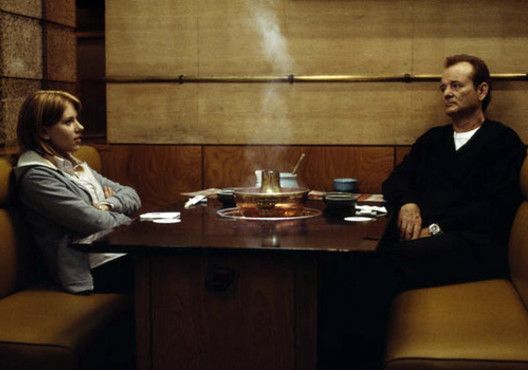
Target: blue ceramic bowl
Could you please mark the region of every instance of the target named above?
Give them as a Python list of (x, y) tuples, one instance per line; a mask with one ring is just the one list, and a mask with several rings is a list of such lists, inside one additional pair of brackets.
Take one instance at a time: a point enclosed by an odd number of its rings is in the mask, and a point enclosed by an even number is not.
[(358, 183), (357, 179), (351, 178), (337, 178), (333, 180), (333, 186), (335, 191), (342, 192), (356, 192), (357, 190), (357, 183)]

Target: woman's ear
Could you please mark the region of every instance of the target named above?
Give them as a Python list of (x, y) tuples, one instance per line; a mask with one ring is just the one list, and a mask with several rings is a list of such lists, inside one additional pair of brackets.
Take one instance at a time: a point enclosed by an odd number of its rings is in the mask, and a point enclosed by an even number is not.
[(43, 126), (40, 130), (40, 131), (39, 135), (41, 139), (45, 140), (49, 140), (50, 138), (50, 137), (48, 133), (46, 128), (44, 127)]

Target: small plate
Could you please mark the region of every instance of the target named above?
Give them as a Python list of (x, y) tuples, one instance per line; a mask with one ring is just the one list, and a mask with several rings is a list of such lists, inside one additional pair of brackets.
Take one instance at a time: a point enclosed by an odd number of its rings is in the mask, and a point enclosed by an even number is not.
[(374, 218), (358, 216), (351, 216), (349, 217), (345, 217), (344, 219), (345, 221), (356, 222), (366, 222), (374, 220)]

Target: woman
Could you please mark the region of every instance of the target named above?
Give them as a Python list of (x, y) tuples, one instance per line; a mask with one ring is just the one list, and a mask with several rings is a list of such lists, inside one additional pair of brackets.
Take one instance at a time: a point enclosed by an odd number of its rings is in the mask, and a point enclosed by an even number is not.
[(135, 190), (111, 181), (94, 171), (84, 162), (79, 161), (73, 154), (80, 147), (83, 128), (77, 117), (82, 105), (77, 98), (68, 93), (60, 91), (38, 91), (27, 98), (21, 108), (18, 119), (17, 133), (21, 154), (15, 170), (19, 198), (22, 204), (32, 234), (42, 253), (50, 274), (61, 287), (72, 293), (84, 293), (93, 291), (95, 282), (95, 291), (106, 291), (105, 286), (98, 287), (98, 276), (107, 276), (110, 281), (115, 278), (112, 273), (113, 268), (123, 264), (125, 260), (121, 254), (84, 253), (69, 247), (72, 239), (79, 238), (129, 222), (129, 217), (140, 208), (141, 202)]

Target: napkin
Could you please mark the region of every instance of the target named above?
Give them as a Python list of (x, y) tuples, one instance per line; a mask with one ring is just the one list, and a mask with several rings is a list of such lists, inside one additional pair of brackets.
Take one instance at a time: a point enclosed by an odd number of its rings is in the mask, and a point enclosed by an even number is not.
[(376, 206), (360, 205), (356, 205), (356, 215), (361, 216), (373, 216), (384, 215), (388, 212), (387, 211), (386, 207), (382, 206)]
[(180, 193), (180, 194), (185, 196), (192, 197), (199, 195), (204, 195), (207, 197), (213, 197), (221, 191), (221, 189), (217, 188), (210, 188), (201, 190), (197, 191), (189, 192), (184, 192)]
[(207, 202), (207, 198), (206, 195), (196, 195), (191, 198), (185, 203), (184, 208), (186, 208), (186, 209), (198, 204), (198, 203), (203, 202)]
[(383, 204), (386, 202), (385, 201), (382, 194), (360, 194), (360, 195), (357, 200), (360, 202), (364, 202), (377, 203)]
[(168, 219), (176, 219), (180, 218), (181, 214), (180, 212), (149, 212), (140, 215), (140, 221), (151, 221), (163, 219), (167, 220)]

